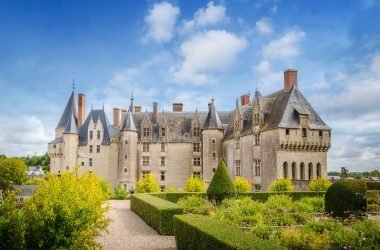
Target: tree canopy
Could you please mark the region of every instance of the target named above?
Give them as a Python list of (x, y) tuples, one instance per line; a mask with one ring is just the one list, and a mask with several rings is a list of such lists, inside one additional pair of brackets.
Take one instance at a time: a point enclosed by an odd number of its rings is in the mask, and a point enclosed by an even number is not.
[(0, 189), (5, 190), (9, 189), (10, 185), (16, 185), (23, 184), (27, 179), (27, 174), (26, 172), (27, 168), (24, 162), (21, 160), (14, 158), (7, 158), (5, 159), (0, 159)]

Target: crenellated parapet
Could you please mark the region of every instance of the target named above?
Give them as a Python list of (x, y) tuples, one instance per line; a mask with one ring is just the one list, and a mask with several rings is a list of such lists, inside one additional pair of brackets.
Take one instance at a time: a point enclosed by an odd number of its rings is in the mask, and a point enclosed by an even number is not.
[(327, 152), (331, 146), (331, 142), (315, 142), (295, 141), (281, 141), (279, 144), (281, 150), (286, 151), (291, 151), (310, 152)]

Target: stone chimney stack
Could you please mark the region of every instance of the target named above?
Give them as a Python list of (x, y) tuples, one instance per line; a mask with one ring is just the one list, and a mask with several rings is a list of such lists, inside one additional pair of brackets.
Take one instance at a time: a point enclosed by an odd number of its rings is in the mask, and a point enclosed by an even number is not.
[(158, 109), (158, 104), (157, 102), (153, 102), (153, 107), (152, 120), (153, 124), (156, 124), (157, 123)]
[(284, 72), (284, 91), (285, 93), (289, 92), (292, 88), (293, 86), (297, 85), (297, 70), (295, 69), (289, 69), (285, 71)]
[(173, 103), (173, 112), (182, 112), (183, 110), (183, 103)]
[(114, 109), (113, 107), (113, 123), (115, 127), (118, 127), (119, 126), (120, 118), (120, 109), (115, 107)]
[(135, 111), (136, 113), (141, 112), (142, 108), (141, 106), (135, 106)]
[(81, 93), (79, 94), (78, 95), (78, 128), (82, 126), (85, 120), (85, 95)]
[(241, 98), (241, 104), (242, 106), (247, 105), (249, 105), (250, 101), (250, 99), (249, 95), (245, 94), (246, 95), (242, 95)]

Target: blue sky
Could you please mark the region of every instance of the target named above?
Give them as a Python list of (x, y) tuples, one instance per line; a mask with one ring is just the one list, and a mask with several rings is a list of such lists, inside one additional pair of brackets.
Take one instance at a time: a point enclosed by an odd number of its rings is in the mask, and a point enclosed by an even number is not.
[(172, 102), (184, 102), (184, 110), (206, 110), (208, 101), (214, 96), (218, 110), (230, 110), (234, 108), (236, 98), (245, 93), (253, 93), (257, 87), (264, 95), (283, 88), (283, 69), (298, 68), (299, 88), (333, 130), (333, 145), (328, 155), (329, 170), (338, 170), (342, 165), (353, 171), (380, 169), (380, 4), (379, 0), (353, 1), (282, 1), (276, 0), (250, 1), (246, 0), (216, 1), (69, 1), (1, 1), (0, 3), (0, 97), (0, 153), (19, 156), (46, 153), (47, 142), (53, 139), (55, 127), (71, 92), (72, 79), (75, 74), (76, 91), (86, 93), (87, 112), (91, 104), (96, 108), (102, 108), (103, 102), (110, 121), (112, 108), (116, 106), (124, 108), (128, 106), (132, 83), (135, 90), (135, 102), (150, 110), (154, 101), (158, 101), (160, 110), (170, 110)]

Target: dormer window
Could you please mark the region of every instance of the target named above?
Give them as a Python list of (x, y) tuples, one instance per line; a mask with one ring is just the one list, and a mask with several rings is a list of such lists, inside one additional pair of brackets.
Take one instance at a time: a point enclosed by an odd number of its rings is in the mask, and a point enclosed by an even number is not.
[(235, 123), (235, 129), (238, 130), (239, 130), (240, 126), (240, 122), (237, 120)]
[(101, 136), (99, 129), (97, 132), (97, 140), (100, 140), (100, 134)]
[(323, 135), (323, 131), (319, 131), (319, 137), (322, 137)]
[(286, 135), (289, 135), (290, 134), (290, 130), (288, 129), (286, 129)]
[(236, 139), (235, 144), (235, 149), (240, 149), (240, 139)]
[(90, 131), (90, 140), (94, 139), (93, 138), (93, 131)]
[(258, 125), (260, 121), (259, 122), (260, 118), (259, 120), (259, 115), (260, 114), (256, 113), (254, 115), (254, 124), (257, 125)]
[(193, 136), (200, 136), (200, 128), (198, 127), (194, 127), (193, 130)]
[(150, 146), (149, 142), (144, 142), (143, 145), (143, 152), (149, 152)]
[(165, 137), (166, 135), (166, 128), (161, 128), (161, 137)]
[(145, 137), (149, 137), (150, 135), (150, 128), (143, 128), (143, 136)]
[(302, 137), (307, 137), (307, 129), (306, 128), (302, 128)]

